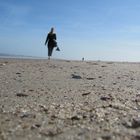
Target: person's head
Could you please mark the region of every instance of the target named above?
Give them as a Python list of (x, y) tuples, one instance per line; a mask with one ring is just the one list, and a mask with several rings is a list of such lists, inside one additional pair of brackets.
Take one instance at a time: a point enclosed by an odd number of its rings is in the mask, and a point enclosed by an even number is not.
[(53, 33), (54, 32), (54, 28), (52, 26), (50, 33)]

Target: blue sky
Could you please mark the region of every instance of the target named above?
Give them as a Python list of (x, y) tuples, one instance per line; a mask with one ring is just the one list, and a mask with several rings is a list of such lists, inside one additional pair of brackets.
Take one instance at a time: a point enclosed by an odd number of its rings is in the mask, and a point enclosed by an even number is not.
[(140, 61), (140, 17), (139, 19), (140, 11), (140, 0), (68, 0), (39, 0), (23, 0), (25, 1), (17, 0), (0, 0), (0, 53), (5, 53), (23, 55), (34, 56), (47, 57), (47, 49), (44, 45), (47, 33), (49, 32), (51, 27), (54, 27), (57, 34), (57, 39), (61, 52), (54, 51), (53, 56), (55, 58), (81, 60), (83, 56), (87, 60), (98, 60), (121, 61)]

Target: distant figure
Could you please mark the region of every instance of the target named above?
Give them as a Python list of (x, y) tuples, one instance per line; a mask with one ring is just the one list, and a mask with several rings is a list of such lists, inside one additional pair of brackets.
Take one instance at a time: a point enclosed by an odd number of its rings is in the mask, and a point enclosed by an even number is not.
[(56, 34), (54, 32), (54, 28), (52, 27), (50, 32), (48, 34), (45, 42), (45, 46), (47, 43), (48, 47), (48, 59), (51, 59), (49, 58), (53, 55), (52, 54), (54, 47), (57, 47), (56, 36)]
[(84, 61), (84, 57), (83, 56), (82, 61)]

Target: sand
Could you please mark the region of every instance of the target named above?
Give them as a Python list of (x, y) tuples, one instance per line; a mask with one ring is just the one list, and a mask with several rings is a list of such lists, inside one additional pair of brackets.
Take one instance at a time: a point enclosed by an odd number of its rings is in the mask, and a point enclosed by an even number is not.
[(116, 62), (88, 61), (77, 61), (57, 60), (19, 59), (1, 59), (0, 60), (0, 139), (3, 140), (139, 140), (140, 138), (140, 63)]

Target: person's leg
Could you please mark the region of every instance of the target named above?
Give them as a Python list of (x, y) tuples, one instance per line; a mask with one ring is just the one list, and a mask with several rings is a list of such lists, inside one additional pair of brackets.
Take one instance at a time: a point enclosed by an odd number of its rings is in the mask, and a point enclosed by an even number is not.
[(49, 60), (51, 55), (52, 56), (53, 47), (48, 47), (48, 58)]
[(49, 46), (48, 47), (48, 59), (50, 59), (51, 54), (51, 50)]

